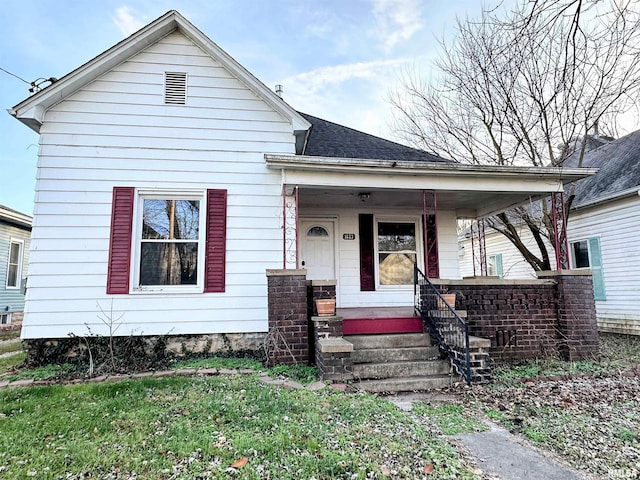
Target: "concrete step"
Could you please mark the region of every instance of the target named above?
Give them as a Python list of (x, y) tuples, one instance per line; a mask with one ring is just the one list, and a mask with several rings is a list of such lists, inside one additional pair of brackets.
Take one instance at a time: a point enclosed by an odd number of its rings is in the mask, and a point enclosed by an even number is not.
[(352, 370), (355, 379), (376, 379), (398, 377), (409, 377), (448, 374), (450, 370), (450, 364), (449, 360), (427, 360), (425, 361), (395, 362), (353, 364)]
[(440, 352), (438, 347), (432, 346), (430, 347), (387, 348), (371, 349), (358, 349), (353, 351), (351, 357), (354, 364), (363, 363), (375, 363), (428, 360), (440, 358)]
[(364, 380), (359, 382), (355, 382), (354, 386), (371, 393), (396, 392), (418, 391), (438, 389), (449, 387), (455, 381), (459, 380), (459, 376), (443, 375), (425, 376), (418, 376), (398, 378), (397, 377), (377, 380)]
[(428, 334), (420, 333), (415, 333), (405, 334), (391, 334), (369, 335), (349, 335), (344, 338), (354, 345), (354, 350), (363, 349), (385, 349), (419, 347), (431, 347), (431, 341)]

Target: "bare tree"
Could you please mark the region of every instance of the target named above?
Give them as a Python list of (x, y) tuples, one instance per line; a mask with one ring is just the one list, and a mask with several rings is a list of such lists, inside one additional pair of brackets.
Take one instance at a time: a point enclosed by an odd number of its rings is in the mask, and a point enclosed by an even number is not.
[[(577, 165), (581, 166), (587, 142), (576, 143), (576, 139), (584, 139), (594, 127), (615, 130), (618, 114), (628, 110), (637, 99), (640, 85), (640, 16), (638, 0), (523, 0), (513, 11), (485, 10), (478, 20), (458, 19), (454, 40), (441, 42), (442, 52), (436, 64), (434, 79), (428, 83), (417, 71), (405, 72), (400, 88), (391, 94), (397, 132), (413, 145), (431, 152), (474, 164), (558, 166), (571, 154), (578, 155)], [(490, 226), (507, 236), (536, 271), (550, 269), (549, 255), (544, 240), (551, 228), (551, 215), (544, 201), (538, 215), (524, 208), (509, 215), (499, 215), (490, 219)], [(522, 241), (517, 226), (527, 226), (541, 252), (531, 251)], [(571, 191), (567, 196), (568, 208), (573, 197)]]

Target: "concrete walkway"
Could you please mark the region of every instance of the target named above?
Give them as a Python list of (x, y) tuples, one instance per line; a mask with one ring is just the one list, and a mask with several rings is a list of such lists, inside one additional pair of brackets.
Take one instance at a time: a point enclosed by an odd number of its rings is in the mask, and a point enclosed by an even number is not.
[[(478, 468), (491, 479), (508, 480), (587, 480), (589, 477), (545, 455), (527, 444), (519, 437), (491, 422), (486, 421), (489, 430), (482, 432), (477, 432), (457, 435), (452, 437), (462, 444), (473, 458)], [(453, 397), (434, 392), (432, 393), (411, 393), (388, 397), (389, 400), (405, 411), (411, 411), (412, 405), (415, 401), (434, 402), (440, 401), (445, 402)]]

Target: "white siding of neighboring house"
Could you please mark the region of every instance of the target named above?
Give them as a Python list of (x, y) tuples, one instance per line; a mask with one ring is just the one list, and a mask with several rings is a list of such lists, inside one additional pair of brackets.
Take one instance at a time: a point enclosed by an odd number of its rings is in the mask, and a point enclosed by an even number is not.
[[(23, 338), (62, 337), (106, 333), (106, 327), (98, 316), (100, 308), (123, 320), (117, 335), (144, 334), (148, 335), (267, 331), (267, 294), (265, 269), (282, 267), (281, 192), (280, 172), (266, 169), (263, 152), (295, 154), (292, 126), (183, 35), (173, 33), (48, 110), (41, 131), (28, 294)], [(178, 190), (215, 188), (228, 190), (226, 292), (218, 294), (160, 294), (106, 295), (106, 287), (112, 190), (115, 185)], [(187, 106), (163, 104), (164, 71), (185, 71), (188, 75)]]
[[(494, 231), (492, 231), (485, 236), (485, 245), (487, 258), (491, 255), (502, 254), (503, 279), (533, 279), (537, 278), (533, 269), (524, 258), (518, 249), (503, 235)], [(459, 252), (460, 270), (463, 277), (469, 277), (474, 275), (473, 265), (472, 261), (473, 257), (471, 239), (465, 239), (461, 241)], [(527, 247), (533, 251), (536, 255), (540, 255), (539, 250), (533, 237), (528, 229), (523, 227), (518, 227), (518, 231), (521, 239)], [(548, 242), (546, 242), (552, 268), (555, 268), (555, 251)], [(476, 257), (476, 275), (480, 275), (478, 259)], [(476, 244), (476, 256), (478, 254)]]
[[(360, 291), (360, 265), (358, 232), (359, 228), (358, 217), (359, 213), (371, 213), (375, 216), (403, 218), (410, 217), (418, 219), (422, 213), (422, 209), (409, 210), (405, 208), (401, 210), (393, 209), (377, 209), (370, 211), (366, 211), (347, 209), (327, 209), (319, 210), (305, 207), (300, 213), (302, 217), (329, 217), (333, 216), (336, 220), (337, 258), (337, 303), (339, 308), (354, 307), (399, 306), (412, 306), (414, 301), (413, 292), (413, 285), (402, 287), (377, 287), (375, 291)], [(459, 279), (460, 275), (458, 267), (456, 243), (456, 226), (455, 213), (451, 211), (438, 211), (438, 238), (440, 277), (447, 279)], [(343, 240), (343, 234), (355, 234), (356, 238), (352, 240)], [(420, 236), (419, 243), (422, 244), (422, 232), (418, 232)], [(424, 261), (419, 257), (419, 266)]]
[[(26, 280), (29, 257), (30, 231), (24, 228), (20, 228), (16, 226), (0, 221), (0, 314), (18, 312), (22, 312), (24, 308), (24, 283)], [(13, 242), (22, 243), (22, 251), (20, 279), (20, 288), (7, 288), (7, 281), (9, 254), (10, 244)]]
[(604, 331), (640, 334), (640, 247), (638, 243), (638, 234), (640, 230), (640, 197), (634, 196), (596, 207), (572, 213), (569, 220), (569, 241), (576, 241), (594, 237), (600, 237), (600, 243), (606, 300), (596, 302), (596, 310), (600, 329)]

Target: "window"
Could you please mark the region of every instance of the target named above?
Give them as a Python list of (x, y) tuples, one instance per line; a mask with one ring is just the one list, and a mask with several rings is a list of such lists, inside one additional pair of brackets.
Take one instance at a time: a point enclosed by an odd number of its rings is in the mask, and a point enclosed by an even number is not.
[(594, 296), (595, 300), (606, 300), (606, 295), (601, 256), (600, 241), (599, 237), (590, 237), (589, 239), (570, 242), (571, 266), (576, 269), (589, 268), (592, 270), (592, 275), (594, 291)]
[(378, 222), (377, 229), (378, 271), (379, 285), (412, 285), (414, 280), (414, 265), (416, 261), (416, 222)]
[(6, 324), (10, 324), (11, 322), (11, 313), (4, 313), (0, 314), (0, 324), (4, 325)]
[(200, 276), (198, 267), (203, 254), (200, 230), (201, 219), (200, 210), (202, 201), (200, 197), (190, 198), (186, 197), (170, 198), (141, 197), (141, 217), (139, 226), (138, 275), (137, 288), (161, 286), (198, 285)]
[(501, 278), (503, 277), (502, 254), (493, 254), (488, 256), (487, 261), (488, 276), (497, 276)]
[(23, 242), (10, 240), (9, 251), (6, 287), (9, 289), (16, 289), (20, 287), (21, 275), (22, 268)]
[(226, 190), (211, 189), (204, 192), (179, 193), (173, 192), (138, 192), (132, 187), (114, 187), (113, 196), (107, 282), (107, 294), (128, 294), (131, 288), (135, 291), (212, 292), (225, 292), (226, 222)]

